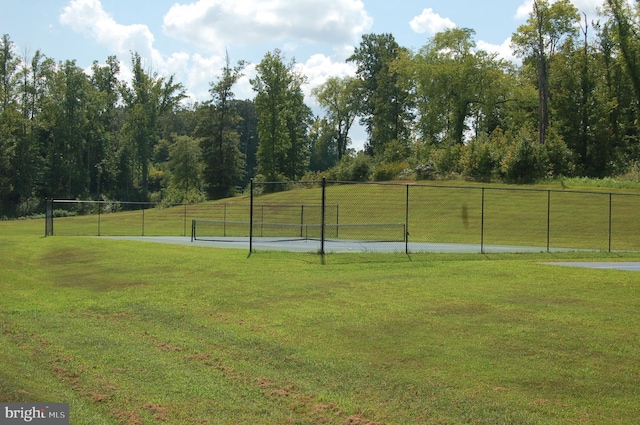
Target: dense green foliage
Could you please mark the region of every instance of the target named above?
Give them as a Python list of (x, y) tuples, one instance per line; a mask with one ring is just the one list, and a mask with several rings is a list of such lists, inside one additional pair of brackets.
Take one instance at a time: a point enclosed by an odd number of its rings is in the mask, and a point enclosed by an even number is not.
[[(313, 117), (301, 90), (307, 79), (277, 50), (267, 53), (257, 67), (252, 83), (256, 99), (235, 100), (232, 89), (243, 71), (243, 61), (233, 68), (228, 61), (211, 85), (211, 99), (192, 104), (184, 103), (184, 87), (171, 76), (158, 76), (147, 71), (139, 54), (131, 53), (132, 80), (121, 81), (119, 59), (110, 56), (103, 65), (96, 61), (88, 74), (72, 60), (56, 61), (37, 50), (31, 57), (22, 56), (7, 34), (0, 39), (0, 217), (28, 214), (41, 207), (44, 197), (133, 200), (183, 200), (214, 199), (232, 195), (258, 173), (264, 180), (312, 179), (322, 175), (353, 179), (434, 178), (460, 177), (478, 181), (530, 182), (550, 177), (609, 177), (638, 173), (640, 116), (640, 4), (606, 0), (600, 17), (580, 17), (571, 2), (536, 0), (528, 20), (512, 34), (512, 51), (522, 62), (516, 65), (478, 47), (473, 29), (455, 28), (436, 34), (415, 52), (397, 44), (392, 34), (365, 34), (348, 61), (356, 69), (353, 77), (331, 78), (311, 91), (325, 115)], [(361, 157), (351, 148), (350, 129), (358, 117), (369, 135)]]

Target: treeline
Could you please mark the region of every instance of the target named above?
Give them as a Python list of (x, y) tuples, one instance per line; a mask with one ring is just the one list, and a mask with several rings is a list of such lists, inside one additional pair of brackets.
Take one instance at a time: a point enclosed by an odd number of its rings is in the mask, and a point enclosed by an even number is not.
[[(512, 35), (512, 49), (523, 62), (519, 67), (477, 47), (472, 29), (456, 28), (438, 33), (416, 52), (399, 45), (391, 34), (365, 34), (349, 60), (357, 69), (355, 77), (331, 78), (311, 92), (325, 116), (315, 116), (305, 102), (302, 88), (307, 79), (277, 50), (267, 53), (256, 67), (256, 77), (250, 80), (256, 96), (250, 100), (236, 100), (232, 89), (247, 65), (242, 61), (232, 65), (228, 60), (210, 87), (211, 99), (185, 107), (185, 88), (173, 78), (147, 72), (138, 53), (131, 53), (132, 81), (120, 81), (118, 59), (110, 56), (103, 65), (96, 61), (88, 74), (72, 60), (57, 62), (38, 51), (31, 57), (19, 56), (8, 34), (0, 39), (0, 202), (17, 204), (18, 210), (0, 215), (27, 214), (45, 197), (188, 202), (232, 196), (246, 186), (251, 177), (267, 181), (315, 179), (321, 175), (340, 180), (455, 177), (484, 181), (528, 182), (555, 176), (607, 177), (638, 171), (640, 105), (640, 8), (621, 0), (607, 0), (598, 21), (580, 15), (570, 1), (535, 0), (529, 20)], [(363, 152), (353, 152), (349, 133), (356, 119), (364, 125), (368, 136)]]

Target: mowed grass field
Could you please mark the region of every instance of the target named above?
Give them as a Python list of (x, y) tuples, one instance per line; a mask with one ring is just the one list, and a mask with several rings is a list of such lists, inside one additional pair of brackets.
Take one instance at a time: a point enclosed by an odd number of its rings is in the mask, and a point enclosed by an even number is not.
[(71, 424), (634, 424), (640, 416), (640, 273), (560, 267), (543, 264), (555, 260), (640, 261), (640, 253), (609, 253), (466, 255), (335, 254), (322, 259), (316, 254), (258, 252), (248, 256), (246, 251), (146, 243), (82, 237), (42, 237), (45, 220), (0, 222), (0, 401), (70, 402)]

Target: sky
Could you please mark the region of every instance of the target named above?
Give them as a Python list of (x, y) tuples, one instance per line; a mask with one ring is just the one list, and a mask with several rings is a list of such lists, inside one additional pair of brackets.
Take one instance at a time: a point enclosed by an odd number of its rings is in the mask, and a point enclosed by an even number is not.
[[(472, 0), (127, 0), (0, 0), (0, 34), (9, 34), (18, 55), (29, 57), (37, 50), (56, 61), (75, 60), (77, 65), (88, 70), (94, 61), (104, 63), (109, 55), (116, 55), (121, 62), (121, 80), (129, 79), (130, 52), (134, 51), (140, 54), (146, 69), (165, 77), (172, 75), (183, 84), (191, 101), (208, 101), (210, 84), (220, 73), (226, 53), (233, 65), (241, 59), (250, 63), (235, 89), (236, 99), (247, 99), (255, 97), (248, 80), (255, 74), (255, 67), (267, 53), (279, 48), (287, 60), (295, 60), (297, 70), (307, 76), (308, 82), (304, 88), (307, 104), (320, 114), (310, 95), (311, 89), (323, 83), (328, 77), (354, 75), (355, 66), (345, 61), (358, 45), (364, 33), (391, 33), (400, 45), (415, 51), (425, 45), (435, 33), (453, 27), (474, 29), (477, 48), (497, 53), (505, 59), (514, 60), (510, 47), (510, 36), (527, 20), (533, 0), (494, 0), (487, 2)], [(591, 21), (598, 18), (596, 11), (605, 0), (571, 0)]]

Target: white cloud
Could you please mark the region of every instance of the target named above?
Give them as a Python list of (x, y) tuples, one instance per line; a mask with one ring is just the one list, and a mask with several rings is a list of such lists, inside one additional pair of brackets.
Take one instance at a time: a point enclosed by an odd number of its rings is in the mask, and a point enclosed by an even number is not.
[[(198, 87), (205, 77), (201, 75), (207, 71), (208, 80), (204, 82), (204, 87), (208, 88), (208, 81), (213, 80), (209, 66), (213, 63), (222, 63), (221, 58), (212, 58), (206, 65), (200, 56), (190, 57), (188, 53), (177, 52), (167, 56), (154, 48), (155, 37), (147, 25), (138, 24), (128, 25), (122, 25), (116, 22), (112, 16), (104, 10), (100, 0), (72, 0), (63, 10), (59, 18), (60, 23), (78, 33), (83, 34), (94, 39), (101, 45), (119, 57), (121, 62), (120, 76), (126, 81), (130, 81), (131, 75), (129, 56), (131, 51), (139, 54), (143, 60), (143, 66), (163, 76), (176, 74), (176, 81), (182, 82), (188, 87)], [(202, 94), (207, 95), (205, 88), (204, 93), (189, 93), (200, 99)], [(222, 66), (216, 66), (216, 71)]]
[(511, 36), (500, 45), (496, 45), (485, 42), (481, 40), (476, 43), (477, 48), (484, 51), (497, 54), (499, 58), (500, 58), (513, 63), (519, 63), (520, 59), (516, 58), (513, 54), (511, 46)]
[(443, 31), (443, 30), (456, 27), (455, 23), (448, 18), (444, 18), (439, 15), (430, 8), (425, 8), (419, 16), (414, 17), (409, 23), (413, 31), (421, 34), (426, 32), (432, 34)]
[(525, 2), (519, 6), (514, 17), (515, 19), (520, 20), (526, 20), (533, 9), (533, 6), (534, 0), (525, 0)]
[(137, 51), (142, 55), (148, 57), (152, 56), (153, 50), (154, 36), (146, 25), (139, 24), (126, 26), (117, 23), (103, 8), (100, 0), (72, 0), (64, 9), (59, 18), (61, 24), (70, 28), (74, 31), (91, 37), (110, 50), (119, 55), (128, 55), (130, 51)]
[(218, 52), (230, 44), (242, 44), (247, 45), (272, 41), (290, 40), (340, 45), (355, 42), (359, 36), (371, 27), (373, 20), (366, 12), (362, 0), (309, 0), (305, 1), (275, 0), (268, 1), (260, 0), (199, 0), (189, 4), (175, 4), (164, 17), (163, 30), (171, 36)]
[[(603, 0), (572, 0), (572, 2), (578, 9), (581, 13), (585, 13), (590, 21), (597, 18), (597, 10), (603, 6)], [(516, 20), (526, 20), (533, 9), (534, 0), (525, 0), (518, 8), (514, 17)], [(553, 3), (557, 0), (551, 0), (550, 3)]]
[(307, 77), (307, 83), (303, 88), (307, 101), (312, 100), (311, 93), (312, 89), (324, 83), (328, 78), (333, 76), (337, 77), (354, 76), (356, 71), (356, 67), (353, 63), (339, 62), (335, 61), (334, 59), (323, 54), (314, 54), (304, 63), (297, 63), (295, 69)]
[[(297, 33), (302, 34), (306, 24), (311, 25), (312, 17), (320, 17), (326, 24), (316, 24), (316, 30), (310, 32), (311, 36), (327, 38), (333, 46), (334, 55), (314, 54), (305, 62), (296, 64), (296, 70), (307, 77), (308, 83), (303, 88), (308, 101), (312, 101), (310, 95), (311, 89), (325, 82), (329, 76), (355, 75), (355, 66), (343, 60), (354, 52), (351, 43), (361, 36), (359, 32), (372, 24), (359, 0), (331, 0), (327, 3), (313, 1), (304, 3), (304, 8), (295, 2), (252, 0), (239, 0), (235, 3), (216, 0), (199, 0), (187, 6), (175, 5), (167, 15), (175, 25), (174, 30), (181, 30), (181, 36), (201, 37), (190, 41), (203, 42), (218, 32), (223, 33), (226, 27), (235, 27), (236, 31), (223, 41), (227, 43), (235, 43), (258, 35), (245, 36), (244, 26), (237, 23), (226, 22), (221, 26), (212, 26), (208, 31), (205, 22), (216, 22), (205, 16), (227, 8), (243, 22), (255, 18), (264, 25), (260, 30), (267, 37), (267, 26), (282, 25), (288, 21), (295, 22), (277, 36), (288, 37), (284, 46), (291, 58), (298, 44), (304, 41), (302, 35), (296, 38)], [(100, 0), (71, 0), (63, 10), (59, 18), (60, 23), (75, 32), (91, 38), (121, 59), (120, 77), (129, 82), (132, 74), (129, 56), (131, 51), (140, 53), (144, 67), (163, 76), (175, 75), (175, 81), (183, 83), (190, 101), (203, 101), (210, 98), (210, 83), (217, 79), (224, 64), (224, 46), (219, 42), (220, 50), (212, 49), (209, 54), (180, 52), (164, 54), (154, 47), (155, 38), (148, 26), (140, 24), (128, 25), (119, 24), (103, 7)], [(237, 82), (234, 92), (238, 99), (254, 98), (254, 94), (249, 81), (256, 75), (254, 63), (244, 70), (244, 76)], [(270, 7), (279, 13), (247, 12), (257, 5), (264, 9)], [(337, 35), (328, 29), (332, 22), (339, 22), (342, 27)], [(296, 13), (305, 15), (300, 23), (295, 19)], [(351, 18), (341, 13), (345, 11), (352, 10)], [(232, 16), (223, 12), (223, 20)], [(194, 26), (193, 33), (186, 30)], [(199, 33), (198, 29), (205, 29), (205, 33)], [(280, 12), (288, 14), (286, 19)]]

